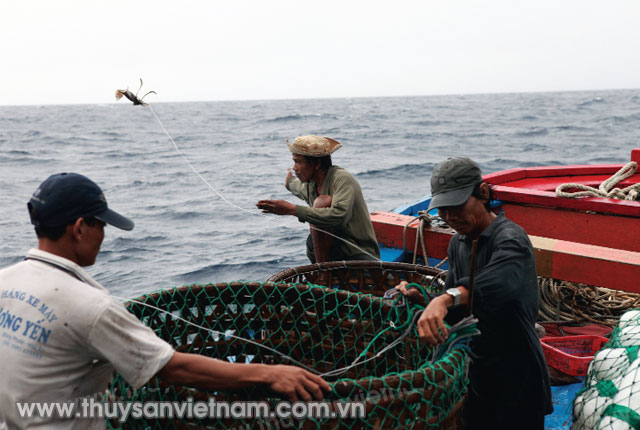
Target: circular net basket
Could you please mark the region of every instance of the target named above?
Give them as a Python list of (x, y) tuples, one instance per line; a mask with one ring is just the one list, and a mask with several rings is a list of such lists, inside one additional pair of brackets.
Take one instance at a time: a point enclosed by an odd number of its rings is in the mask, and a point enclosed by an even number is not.
[(387, 290), (393, 288), (402, 281), (423, 285), (431, 294), (438, 295), (443, 292), (446, 271), (432, 267), (405, 263), (364, 261), (356, 260), (352, 261), (339, 261), (319, 263), (296, 267), (280, 271), (269, 278), (268, 282), (308, 283), (336, 288), (344, 290), (366, 293), (382, 297)]
[[(467, 354), (464, 349), (453, 349), (434, 362), (430, 362), (431, 348), (419, 341), (411, 321), (413, 310), (408, 306), (393, 306), (388, 302), (372, 296), (314, 286), (265, 283), (223, 283), (186, 286), (145, 295), (125, 304), (129, 310), (178, 351), (203, 355), (237, 363), (294, 364), (286, 356), (320, 373), (334, 372), (334, 376), (324, 376), (333, 389), (323, 399), (335, 408), (338, 403), (358, 402), (365, 414), (356, 418), (335, 416), (296, 419), (288, 418), (225, 418), (214, 416), (196, 418), (130, 419), (124, 423), (114, 420), (109, 422), (110, 428), (175, 429), (198, 428), (245, 429), (290, 428), (323, 429), (457, 429), (459, 411), (467, 384)], [(108, 400), (142, 402), (155, 401), (224, 403), (245, 400), (260, 400), (273, 409), (282, 399), (262, 386), (239, 390), (206, 391), (175, 385), (168, 385), (155, 378), (139, 389), (134, 389), (117, 373), (112, 380), (108, 392)], [(395, 347), (387, 347), (397, 340)]]

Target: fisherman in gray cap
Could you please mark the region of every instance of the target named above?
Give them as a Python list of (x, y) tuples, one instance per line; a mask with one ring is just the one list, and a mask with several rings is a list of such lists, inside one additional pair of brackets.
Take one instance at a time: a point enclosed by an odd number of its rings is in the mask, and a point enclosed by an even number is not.
[[(470, 344), (473, 358), (469, 371), (470, 386), (463, 414), (464, 429), (520, 429), (543, 430), (544, 416), (552, 411), (548, 371), (535, 327), (538, 311), (538, 291), (534, 251), (526, 232), (502, 214), (497, 215), (491, 210), (490, 203), (492, 192), (488, 184), (484, 182), (478, 165), (467, 157), (455, 157), (438, 164), (431, 177), (432, 198), (428, 209), (437, 208), (440, 217), (458, 233), (451, 238), (448, 249), (449, 269), (446, 279), (446, 293), (431, 300), (417, 322), (421, 338), (432, 344), (443, 344), (449, 335), (444, 320), (452, 307), (467, 306), (478, 320), (480, 335), (473, 338)], [(473, 281), (470, 280), (472, 254), (476, 242), (476, 264)], [(403, 293), (408, 294), (406, 281), (397, 286)]]
[(295, 178), (288, 169), (284, 185), (292, 194), (306, 202), (310, 206), (296, 205), (283, 200), (260, 200), (256, 206), (266, 213), (297, 216), (301, 222), (309, 222), (312, 227), (307, 242), (307, 255), (312, 263), (341, 260), (378, 260), (380, 255), (378, 245), (368, 209), (358, 182), (351, 174), (338, 166), (332, 165), (331, 154), (343, 145), (332, 138), (311, 135), (296, 137), (292, 145), (287, 141), (294, 164)]

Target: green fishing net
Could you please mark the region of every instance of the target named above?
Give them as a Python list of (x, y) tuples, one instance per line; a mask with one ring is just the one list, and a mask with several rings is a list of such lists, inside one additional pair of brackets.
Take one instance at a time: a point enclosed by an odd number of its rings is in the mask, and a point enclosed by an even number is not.
[(640, 348), (640, 310), (633, 309), (622, 315), (607, 344), (594, 355), (594, 360), (590, 363), (583, 388), (574, 401), (574, 417), (573, 430), (623, 430), (640, 429), (640, 360), (637, 353)]
[[(222, 284), (192, 285), (148, 294), (126, 304), (129, 310), (178, 351), (198, 354), (238, 363), (300, 364), (323, 374), (333, 389), (324, 399), (334, 404), (352, 401), (361, 402), (366, 412), (365, 417), (311, 417), (298, 420), (290, 418), (222, 418), (218, 417), (147, 419), (130, 419), (123, 424), (114, 418), (108, 422), (109, 428), (175, 429), (190, 428), (261, 429), (301, 428), (308, 429), (433, 429), (454, 428), (467, 385), (468, 349), (466, 339), (475, 328), (470, 326), (452, 335), (444, 347), (432, 348), (418, 340), (415, 325), (417, 306), (368, 295), (324, 288), (313, 285), (261, 283), (226, 283)], [(231, 402), (241, 400), (261, 400), (273, 407), (282, 399), (262, 387), (255, 387), (239, 390), (208, 391), (167, 384), (155, 378), (141, 388), (135, 390), (116, 374), (107, 392), (106, 402), (123, 401)]]

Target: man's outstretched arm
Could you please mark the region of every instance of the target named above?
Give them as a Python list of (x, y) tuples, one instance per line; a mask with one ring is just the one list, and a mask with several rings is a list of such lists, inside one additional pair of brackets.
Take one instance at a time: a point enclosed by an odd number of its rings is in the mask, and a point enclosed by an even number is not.
[(166, 382), (206, 389), (228, 389), (241, 388), (262, 383), (272, 390), (285, 396), (291, 401), (304, 400), (304, 401), (319, 400), (323, 399), (323, 391), (331, 391), (328, 383), (318, 376), (298, 367), (285, 365), (245, 364), (230, 363), (200, 355), (175, 352), (172, 358), (156, 375)]
[[(265, 213), (272, 213), (278, 215), (297, 215), (296, 205), (290, 203), (284, 200), (272, 200), (264, 199), (266, 200), (261, 200), (255, 205)], [(306, 187), (296, 178), (292, 176), (290, 169), (287, 169), (287, 174), (285, 180), (285, 186), (292, 194), (301, 199), (307, 201), (308, 197), (305, 189)]]

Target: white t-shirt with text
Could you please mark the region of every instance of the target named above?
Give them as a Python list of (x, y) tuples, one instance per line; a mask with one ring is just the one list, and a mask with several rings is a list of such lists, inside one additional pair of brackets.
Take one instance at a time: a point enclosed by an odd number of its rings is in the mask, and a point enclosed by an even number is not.
[(106, 428), (105, 419), (68, 419), (37, 417), (21, 418), (18, 411), (17, 402), (58, 402), (71, 401), (90, 396), (95, 397), (104, 392), (115, 368), (135, 389), (142, 386), (161, 369), (173, 357), (174, 349), (142, 323), (119, 302), (110, 296), (107, 290), (90, 277), (81, 267), (69, 260), (37, 249), (31, 249), (26, 260), (0, 271), (0, 388), (0, 427), (2, 415), (9, 428), (21, 427), (54, 429), (93, 428)]

